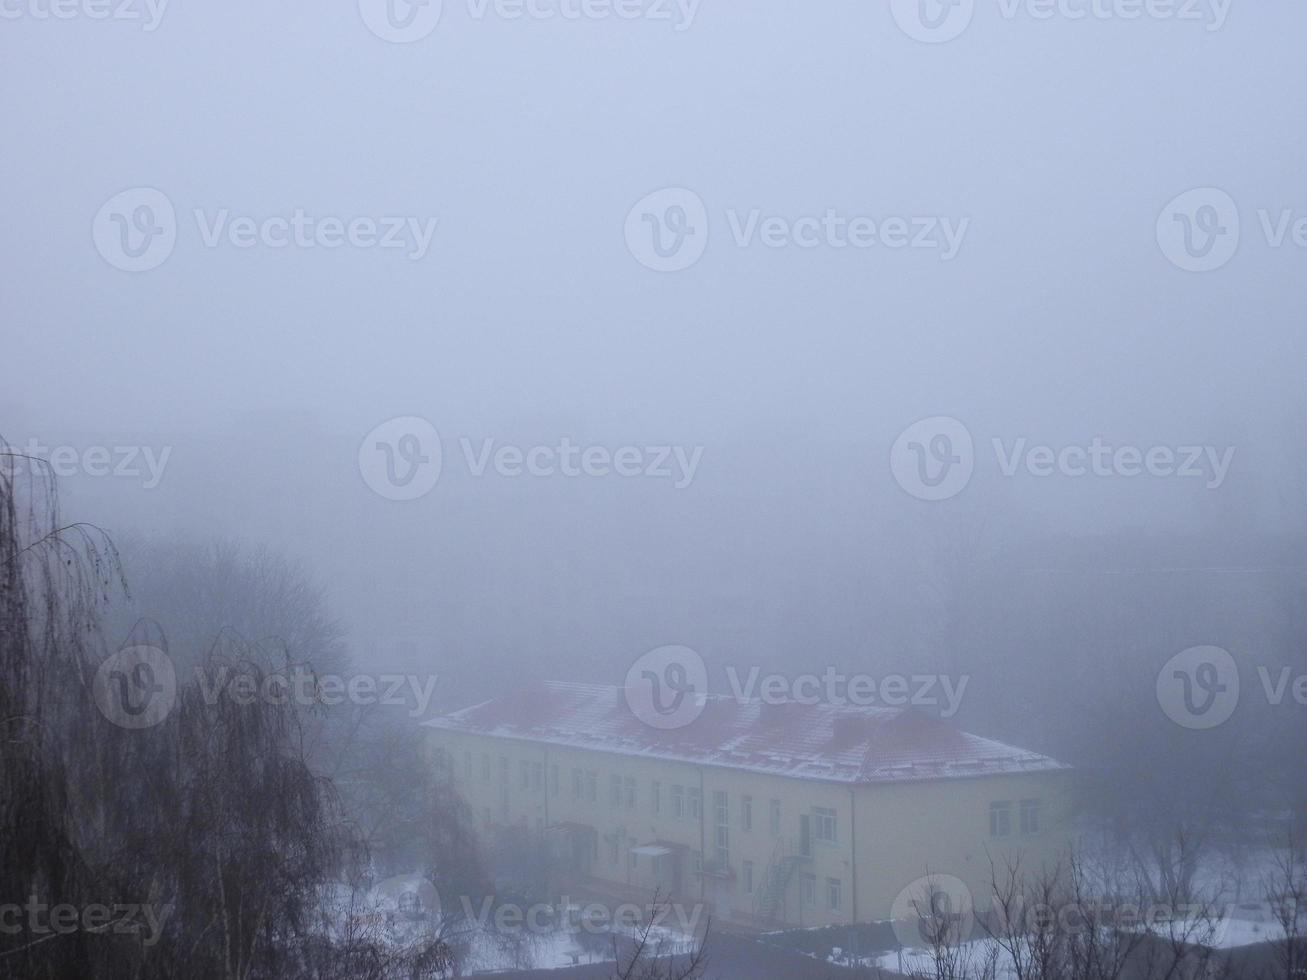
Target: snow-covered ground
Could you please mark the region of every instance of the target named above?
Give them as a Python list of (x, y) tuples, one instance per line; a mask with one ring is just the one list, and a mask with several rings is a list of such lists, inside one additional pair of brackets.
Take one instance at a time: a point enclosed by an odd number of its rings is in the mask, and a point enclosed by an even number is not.
[[(1197, 919), (1180, 919), (1153, 925), (1149, 930), (1163, 940), (1170, 936), (1192, 938), (1211, 948), (1226, 950), (1285, 939), (1285, 932), (1266, 902), (1250, 902), (1237, 905), (1228, 905), (1218, 910), (1214, 928)], [(833, 964), (866, 966), (904, 974), (934, 974), (933, 954), (927, 949), (906, 948), (855, 959), (845, 956), (842, 950), (836, 948), (827, 959)], [(1015, 980), (1015, 974), (1007, 957), (993, 939), (980, 939), (961, 945), (960, 956), (962, 963), (970, 965), (975, 972), (993, 956), (995, 963), (995, 980)]]
[[(350, 931), (395, 948), (406, 947), (425, 939), (440, 938), (453, 950), (463, 975), (492, 974), (505, 971), (551, 969), (613, 961), (613, 935), (637, 940), (639, 931), (628, 924), (611, 923), (603, 927), (584, 919), (581, 906), (560, 907), (553, 916), (533, 917), (531, 926), (497, 929), (493, 916), (452, 918), (442, 913), (434, 889), (419, 875), (395, 877), (370, 890), (353, 890), (342, 884), (333, 889), (328, 899), (332, 913), (325, 929), (339, 939)], [(648, 947), (652, 956), (684, 955), (694, 950), (694, 939), (660, 923), (649, 930)]]
[[(527, 969), (553, 969), (583, 964), (613, 962), (613, 937), (611, 933), (582, 927), (576, 920), (563, 916), (559, 925), (551, 929), (534, 929), (520, 933), (502, 934), (489, 927), (472, 923), (466, 931), (459, 932), (455, 941), (461, 955), (464, 971), (471, 974)], [(665, 926), (654, 926), (649, 933), (649, 949), (652, 956), (683, 955), (693, 951), (694, 941)], [(637, 939), (636, 932), (628, 927), (617, 927), (614, 931), (620, 936)]]

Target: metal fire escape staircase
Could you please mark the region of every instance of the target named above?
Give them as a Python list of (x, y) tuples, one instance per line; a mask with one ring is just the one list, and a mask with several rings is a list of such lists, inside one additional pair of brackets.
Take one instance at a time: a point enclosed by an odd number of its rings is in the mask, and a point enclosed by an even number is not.
[(802, 854), (792, 843), (782, 840), (777, 842), (770, 862), (754, 901), (754, 911), (757, 916), (766, 920), (777, 920), (783, 911), (785, 897), (788, 886), (800, 864), (810, 860), (810, 855)]

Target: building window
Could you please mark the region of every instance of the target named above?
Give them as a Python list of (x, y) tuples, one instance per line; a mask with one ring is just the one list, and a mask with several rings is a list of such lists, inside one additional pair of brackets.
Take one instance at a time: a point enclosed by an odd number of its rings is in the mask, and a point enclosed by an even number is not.
[(718, 790), (713, 792), (715, 830), (714, 835), (715, 852), (714, 857), (715, 863), (721, 867), (726, 867), (729, 862), (729, 808), (727, 792)]
[(814, 806), (813, 811), (814, 834), (815, 839), (821, 842), (833, 844), (838, 843), (836, 815), (836, 810)]
[(532, 787), (533, 791), (540, 792), (544, 791), (544, 770), (543, 763), (532, 763)]
[(596, 771), (586, 771), (586, 795), (589, 802), (593, 803), (597, 802), (597, 791), (598, 775)]
[(509, 761), (506, 757), (499, 757), (499, 766), (500, 782), (501, 786), (507, 786), (510, 780), (509, 773), (510, 770)]
[(702, 800), (700, 788), (695, 787), (688, 788), (688, 805), (689, 817), (694, 820), (698, 820), (702, 819)]
[(991, 802), (989, 814), (990, 836), (997, 838), (1005, 838), (1011, 835), (1011, 812), (1012, 806), (1010, 801)]
[(745, 860), (742, 864), (742, 883), (745, 894), (753, 894), (754, 890), (754, 865), (752, 861)]
[(653, 780), (651, 788), (651, 801), (652, 811), (654, 815), (660, 815), (661, 811), (661, 785), (659, 781)]
[(525, 791), (530, 788), (531, 772), (530, 762), (523, 760), (520, 762), (519, 785), (520, 790)]
[(632, 777), (626, 777), (624, 781), (624, 791), (625, 804), (627, 809), (634, 809), (636, 805), (636, 780)]
[(803, 908), (811, 908), (815, 907), (815, 892), (816, 878), (814, 874), (803, 872), (800, 877), (800, 901)]
[(780, 835), (781, 829), (781, 801), (777, 799), (771, 799), (769, 809), (769, 825), (770, 832), (773, 837)]
[(725, 869), (729, 864), (729, 828), (725, 826), (716, 826), (715, 830), (714, 845), (714, 861), (720, 868)]
[(683, 818), (685, 814), (685, 788), (680, 785), (673, 785), (671, 791), (672, 813), (673, 817), (677, 819)]
[(620, 806), (622, 793), (622, 777), (616, 774), (610, 775), (609, 798), (609, 805), (615, 809)]
[(483, 781), (490, 782), (492, 777), (492, 768), (491, 759), (488, 754), (482, 754), (482, 775)]
[(551, 767), (551, 792), (554, 797), (558, 796), (560, 792), (560, 769), (556, 764)]
[(836, 878), (827, 878), (826, 886), (827, 894), (827, 902), (829, 910), (833, 912), (837, 912), (841, 911), (842, 905), (842, 883), (840, 879)]
[(743, 830), (747, 832), (752, 830), (752, 796), (746, 795), (741, 797), (741, 826)]
[(579, 769), (572, 769), (572, 776), (573, 799), (577, 801), (581, 800), (583, 795), (582, 780), (582, 771)]
[(1020, 802), (1020, 832), (1024, 835), (1033, 835), (1040, 833), (1040, 816), (1041, 802), (1037, 799), (1025, 799)]

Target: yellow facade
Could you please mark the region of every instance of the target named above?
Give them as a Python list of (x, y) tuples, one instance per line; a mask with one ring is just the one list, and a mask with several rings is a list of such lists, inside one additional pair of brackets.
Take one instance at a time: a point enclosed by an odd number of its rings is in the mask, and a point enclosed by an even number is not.
[(1056, 861), (1066, 844), (1069, 811), (1068, 770), (855, 784), (786, 777), (742, 769), (567, 747), (521, 739), (439, 729), (431, 733), (435, 750), (446, 752), (463, 796), (487, 839), (498, 829), (513, 828), (540, 835), (567, 873), (608, 891), (647, 894), (655, 889), (677, 900), (708, 903), (716, 918), (762, 927), (827, 925), (890, 919), (894, 899), (910, 883), (927, 875), (954, 875), (970, 888), (979, 908), (988, 905), (992, 861), (1000, 869), (1015, 855), (1029, 871)]

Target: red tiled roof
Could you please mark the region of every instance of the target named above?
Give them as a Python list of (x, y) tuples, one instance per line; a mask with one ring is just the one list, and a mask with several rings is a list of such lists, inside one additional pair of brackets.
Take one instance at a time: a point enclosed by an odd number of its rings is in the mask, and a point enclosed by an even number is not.
[(546, 682), (425, 722), (433, 728), (622, 754), (763, 772), (782, 776), (848, 783), (872, 783), (1056, 770), (1068, 767), (1048, 757), (964, 732), (911, 708), (861, 707), (789, 702), (774, 704), (715, 695), (699, 695), (704, 707), (698, 718), (683, 728), (663, 731), (648, 726), (631, 711), (621, 687), (563, 682)]

